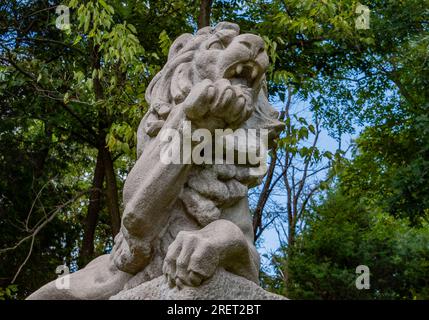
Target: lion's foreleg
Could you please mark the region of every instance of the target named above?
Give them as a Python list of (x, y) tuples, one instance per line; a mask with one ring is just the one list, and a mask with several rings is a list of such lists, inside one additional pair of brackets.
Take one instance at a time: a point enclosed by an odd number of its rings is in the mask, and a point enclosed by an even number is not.
[[(162, 162), (161, 155), (167, 142), (162, 141), (163, 130), (174, 129), (179, 133), (182, 124), (186, 117), (181, 108), (177, 106), (171, 113), (160, 133), (151, 141), (145, 147), (142, 154), (128, 176), (124, 188), (124, 202), (125, 208), (123, 214), (121, 232), (115, 240), (115, 246), (113, 252), (115, 263), (120, 270), (132, 273), (140, 271), (150, 260), (153, 240), (158, 236), (168, 219), (169, 209), (177, 198), (186, 181), (190, 165), (180, 161), (178, 164)], [(184, 136), (178, 133), (181, 142)]]

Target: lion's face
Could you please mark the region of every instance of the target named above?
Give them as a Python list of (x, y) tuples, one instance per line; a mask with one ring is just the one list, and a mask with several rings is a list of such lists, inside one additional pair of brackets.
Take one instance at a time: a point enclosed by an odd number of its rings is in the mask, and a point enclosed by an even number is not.
[(240, 34), (239, 26), (233, 23), (221, 22), (215, 28), (207, 27), (199, 30), (196, 35), (188, 34), (182, 35), (175, 40), (170, 49), (167, 63), (161, 71), (154, 77), (146, 91), (146, 99), (150, 105), (150, 109), (142, 121), (138, 131), (138, 158), (146, 144), (153, 140), (162, 128), (172, 109), (184, 101), (188, 96), (192, 88), (197, 84), (206, 79), (216, 82), (221, 79), (227, 79), (234, 86), (239, 86), (248, 103), (252, 104), (252, 115), (240, 127), (244, 129), (268, 129), (270, 133), (269, 141), (276, 137), (284, 125), (277, 120), (278, 113), (270, 104), (267, 97), (265, 82), (265, 73), (268, 67), (269, 60), (264, 48), (264, 41), (258, 36), (251, 34)]
[(229, 79), (232, 85), (240, 86), (244, 94), (256, 101), (264, 79), (269, 60), (264, 48), (264, 41), (258, 36), (251, 34), (239, 34), (239, 26), (231, 23), (221, 22), (214, 28), (207, 27), (202, 29), (195, 35), (185, 34), (177, 38), (171, 46), (167, 63), (163, 69), (154, 79), (148, 88), (146, 96), (157, 112), (157, 105), (163, 104), (176, 105), (182, 102), (187, 96), (194, 85), (206, 79), (216, 82), (221, 79)]
[(238, 85), (254, 97), (258, 95), (261, 88), (262, 81), (269, 62), (268, 57), (264, 49), (264, 41), (259, 37), (252, 34), (245, 34), (239, 35), (238, 31), (233, 29), (222, 29), (213, 33), (209, 33), (207, 39), (203, 41), (192, 63), (193, 71), (196, 76), (196, 81), (201, 81), (208, 78), (214, 82), (222, 78), (227, 79), (234, 85)]
[(268, 67), (269, 60), (264, 48), (264, 41), (258, 36), (251, 34), (240, 34), (239, 26), (233, 23), (221, 22), (215, 28), (207, 27), (199, 30), (196, 35), (188, 34), (182, 35), (175, 40), (170, 49), (167, 63), (164, 67), (154, 78), (146, 91), (146, 99), (150, 105), (150, 109), (142, 121), (138, 131), (138, 142), (137, 149), (139, 158), (146, 144), (150, 143), (158, 134), (170, 114), (171, 110), (183, 102), (196, 85), (208, 79), (213, 82), (226, 79), (235, 87), (239, 87), (238, 92), (245, 97), (246, 105), (250, 104), (253, 111), (248, 119), (239, 125), (243, 130), (268, 129), (269, 133), (269, 141), (273, 140), (284, 126), (277, 119), (278, 113), (270, 104), (267, 98), (265, 83), (265, 73)]

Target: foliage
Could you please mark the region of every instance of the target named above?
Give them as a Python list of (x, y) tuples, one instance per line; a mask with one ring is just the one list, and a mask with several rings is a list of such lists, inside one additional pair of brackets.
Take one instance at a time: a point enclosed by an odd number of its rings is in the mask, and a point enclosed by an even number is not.
[[(317, 208), (315, 218), (309, 222), (307, 231), (300, 236), (294, 249), (289, 252), (287, 270), (290, 283), (286, 292), (289, 297), (300, 299), (429, 299), (429, 284), (426, 276), (429, 270), (429, 226), (426, 222), (421, 228), (410, 227), (408, 219), (396, 219), (390, 215), (382, 212), (373, 207), (364, 205), (339, 193), (330, 195), (323, 205)], [(359, 290), (355, 288), (356, 267), (360, 265), (365, 265), (370, 268), (370, 290)]]
[(16, 285), (10, 285), (5, 288), (4, 289), (0, 287), (0, 300), (7, 300), (16, 298), (16, 292), (18, 289)]
[[(314, 202), (303, 223), (305, 229), (297, 236), (296, 245), (283, 245), (280, 254), (273, 256), (272, 263), (278, 271), (273, 278), (264, 273), (264, 283), (267, 287), (294, 298), (340, 299), (349, 298), (383, 298), (398, 299), (427, 298), (428, 285), (424, 275), (427, 271), (428, 259), (427, 221), (428, 217), (427, 162), (427, 130), (428, 32), (427, 23), (428, 1), (374, 1), (368, 4), (371, 10), (371, 29), (354, 31), (352, 9), (357, 4), (352, 1), (274, 1), (274, 6), (266, 5), (266, 10), (253, 12), (262, 19), (260, 32), (267, 34), (266, 42), (275, 64), (272, 70), (272, 91), (281, 95), (282, 87), (293, 86), (298, 94), (311, 104), (314, 114), (338, 141), (341, 149), (341, 136), (348, 132), (353, 132), (356, 125), (367, 127), (356, 141), (352, 160), (339, 162), (336, 168), (337, 180), (328, 186), (329, 195)], [(373, 275), (372, 291), (359, 291), (354, 288), (355, 268), (361, 264), (368, 264)], [(294, 147), (296, 134), (287, 135), (289, 146)]]
[[(174, 4), (154, 2), (149, 6), (139, 1), (128, 1), (125, 7), (121, 1), (11, 1), (0, 5), (1, 20), (0, 25), (0, 102), (1, 113), (0, 134), (1, 180), (0, 185), (1, 249), (11, 248), (22, 239), (28, 239), (15, 249), (0, 254), (0, 286), (5, 287), (14, 280), (20, 285), (19, 296), (24, 297), (41, 285), (56, 277), (55, 267), (66, 262), (74, 271), (79, 267), (82, 242), (96, 160), (102, 150), (107, 149), (112, 159), (116, 188), (121, 190), (123, 181), (135, 157), (136, 133), (137, 125), (147, 109), (144, 94), (147, 84), (165, 61), (158, 36), (165, 30), (173, 37), (183, 32), (192, 30), (186, 21), (189, 9), (185, 1)], [(102, 254), (111, 248), (112, 240), (111, 212), (108, 199), (115, 191), (105, 182), (97, 216), (94, 243), (94, 255)], [(60, 4), (67, 4), (71, 9), (70, 29), (60, 30), (55, 27), (55, 7)], [(56, 215), (35, 237), (31, 246), (31, 236), (52, 211)], [(155, 20), (164, 20), (163, 24), (150, 24)], [(82, 192), (78, 200), (74, 198)]]

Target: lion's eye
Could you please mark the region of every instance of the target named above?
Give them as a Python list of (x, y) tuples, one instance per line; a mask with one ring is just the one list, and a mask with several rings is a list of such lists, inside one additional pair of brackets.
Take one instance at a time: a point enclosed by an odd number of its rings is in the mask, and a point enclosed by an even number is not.
[(212, 43), (208, 46), (208, 49), (211, 49), (222, 50), (224, 47), (220, 41), (216, 41)]

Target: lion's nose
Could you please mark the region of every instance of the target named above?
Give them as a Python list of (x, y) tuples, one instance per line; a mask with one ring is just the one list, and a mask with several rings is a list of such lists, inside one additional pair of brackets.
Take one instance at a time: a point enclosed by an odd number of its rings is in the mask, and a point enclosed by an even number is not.
[(236, 39), (236, 41), (251, 51), (253, 56), (256, 58), (259, 54), (263, 52), (265, 48), (264, 40), (260, 37), (252, 34), (245, 34), (238, 36)]

